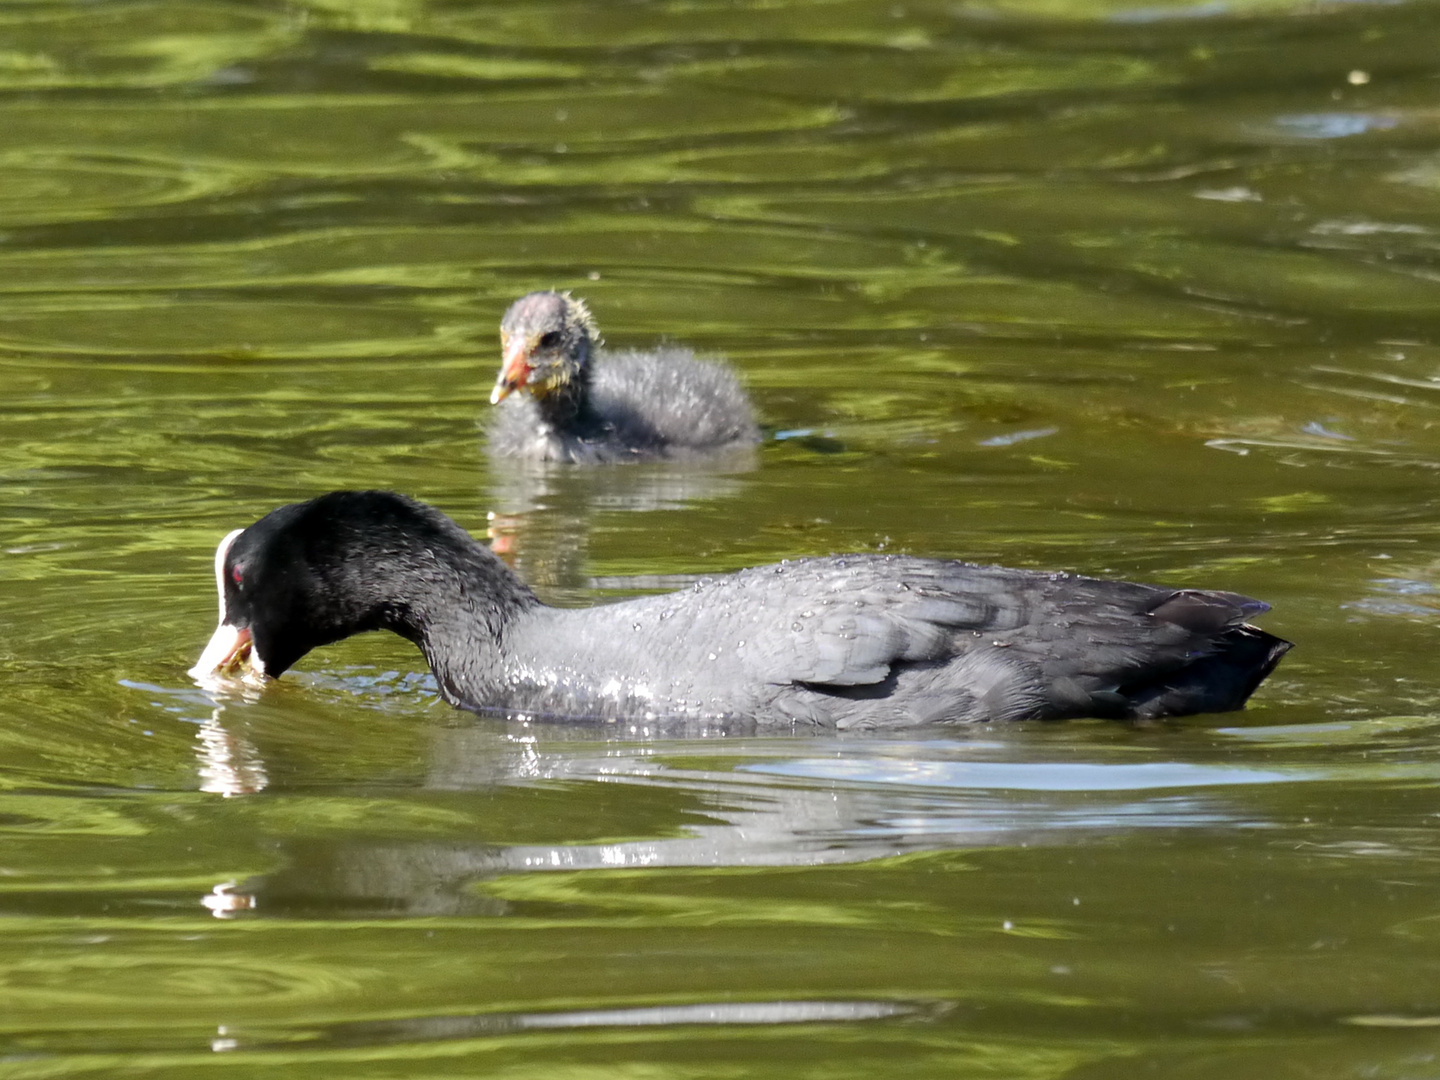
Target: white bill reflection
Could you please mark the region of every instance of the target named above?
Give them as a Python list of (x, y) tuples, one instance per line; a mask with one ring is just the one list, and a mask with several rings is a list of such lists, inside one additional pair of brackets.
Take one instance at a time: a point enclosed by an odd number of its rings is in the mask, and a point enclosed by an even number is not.
[(221, 722), (225, 707), (220, 705), (213, 710), (210, 718), (201, 723), (196, 733), (201, 791), (220, 794), (225, 797), (254, 794), (264, 789), (269, 781), (264, 762), (256, 748), (247, 740), (232, 733)]
[(232, 879), (215, 885), (210, 893), (202, 895), (200, 903), (209, 910), (214, 917), (221, 919), (230, 919), (242, 912), (253, 910), (257, 906), (254, 894), (234, 891), (239, 887), (237, 882)]

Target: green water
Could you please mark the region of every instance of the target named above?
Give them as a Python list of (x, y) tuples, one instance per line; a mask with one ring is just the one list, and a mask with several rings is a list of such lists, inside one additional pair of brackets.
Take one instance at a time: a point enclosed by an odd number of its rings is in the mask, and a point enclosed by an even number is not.
[[(1429, 1077), (1440, 1073), (1440, 507), (1440, 5), (1107, 0), (443, 3), (35, 2), (0, 7), (0, 1077), (1075, 1078)], [(467, 717), (440, 704), (415, 651), (379, 635), (320, 651), (253, 701), (212, 701), (183, 675), (214, 627), (213, 545), (274, 506), (337, 487), (390, 486), (435, 502), (475, 532), (503, 534), (528, 578), (559, 603), (602, 599), (787, 555), (879, 548), (1240, 590), (1275, 604), (1264, 625), (1299, 643), (1245, 713), (1147, 727), (1084, 721), (869, 738), (620, 739)], [(751, 389), (767, 433), (753, 468), (531, 474), (486, 463), (482, 438), (501, 310), (523, 290), (576, 288), (619, 348), (668, 338), (731, 357)]]

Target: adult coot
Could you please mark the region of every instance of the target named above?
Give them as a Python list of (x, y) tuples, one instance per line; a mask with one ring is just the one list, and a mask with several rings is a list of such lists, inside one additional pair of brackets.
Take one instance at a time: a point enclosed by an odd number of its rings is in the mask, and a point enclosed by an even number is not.
[(548, 607), (488, 549), (437, 510), (398, 494), (340, 491), (276, 510), (220, 542), (215, 559), (221, 623), (190, 674), (203, 682), (249, 664), (253, 673), (277, 677), (313, 648), (365, 630), (390, 629), (420, 646), (447, 700), (460, 707), (563, 718), (736, 718), (763, 724), (800, 723), (846, 728), (946, 722), (1092, 716), (1140, 718), (1239, 709), (1291, 644), (1245, 623), (1268, 605), (1233, 593), (1188, 590), (902, 556), (856, 555), (800, 559), (697, 582), (683, 591), (572, 611)]
[(699, 359), (687, 348), (663, 347), (650, 351), (600, 352), (601, 339), (593, 318), (582, 300), (552, 290), (525, 294), (511, 305), (501, 321), (502, 365), (490, 401), (504, 405), (490, 428), (490, 450), (499, 455), (556, 462), (595, 463), (695, 457), (753, 446), (759, 437), (750, 403), (732, 371), (719, 362)]

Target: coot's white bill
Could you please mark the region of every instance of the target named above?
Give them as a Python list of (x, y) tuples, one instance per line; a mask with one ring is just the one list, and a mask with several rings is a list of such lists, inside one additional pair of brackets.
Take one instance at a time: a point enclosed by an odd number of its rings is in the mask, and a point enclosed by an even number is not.
[(231, 625), (228, 621), (228, 612), (224, 582), (225, 563), (228, 551), (244, 530), (236, 529), (227, 534), (217, 546), (214, 563), (219, 601), (219, 618), (217, 628), (196, 663), (186, 674), (203, 685), (220, 683), (237, 678), (249, 681), (263, 679), (265, 675), (263, 660), (253, 653), (252, 635), (249, 629)]

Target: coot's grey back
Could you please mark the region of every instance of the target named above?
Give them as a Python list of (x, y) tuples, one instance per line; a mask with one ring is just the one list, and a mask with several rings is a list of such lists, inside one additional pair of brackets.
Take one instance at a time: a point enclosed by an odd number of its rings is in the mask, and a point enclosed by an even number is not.
[[(1287, 644), (1243, 623), (1266, 606), (1235, 594), (1192, 591), (909, 557), (848, 556), (801, 560), (701, 581), (682, 592), (581, 611), (538, 610), (514, 627), (503, 647), (507, 668), (507, 692), (520, 706), (558, 715), (737, 717), (762, 724), (801, 723), (843, 728), (1087, 715), (1164, 716), (1178, 708), (1237, 709), (1284, 651)], [(1205, 666), (1202, 687), (1186, 671)], [(1231, 674), (1226, 656), (1240, 651)]]

